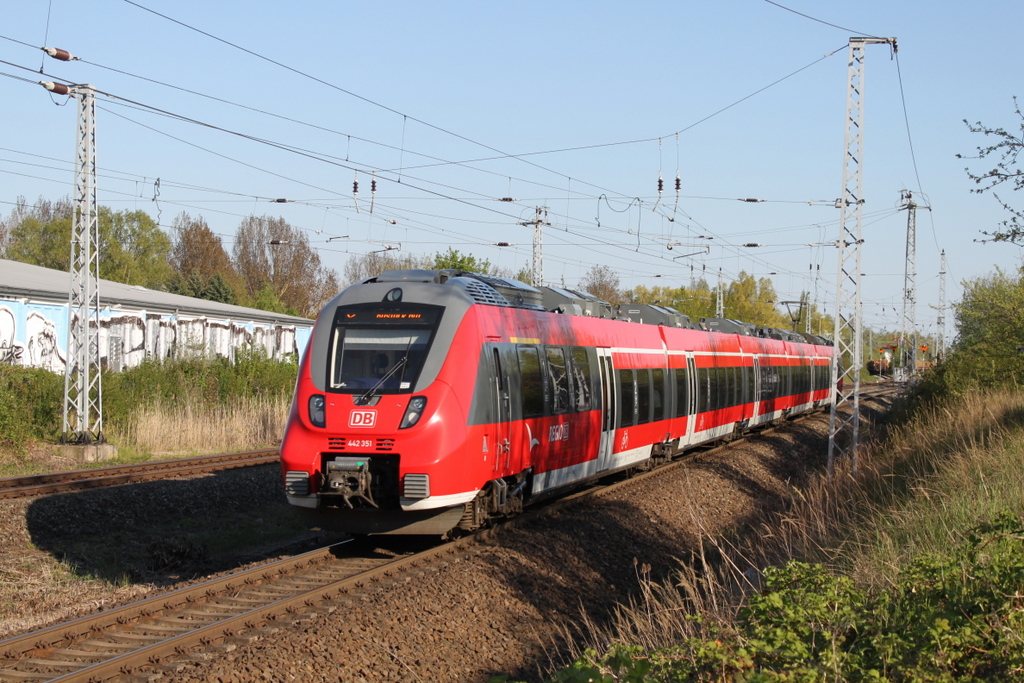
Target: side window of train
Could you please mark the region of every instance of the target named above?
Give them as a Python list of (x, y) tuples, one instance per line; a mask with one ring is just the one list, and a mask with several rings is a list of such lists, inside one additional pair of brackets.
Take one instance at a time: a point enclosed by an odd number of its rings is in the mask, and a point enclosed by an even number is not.
[(544, 415), (544, 389), (539, 352), (537, 348), (532, 346), (519, 346), (517, 350), (520, 368), (521, 386), (522, 414), (523, 418), (538, 417)]
[(552, 411), (557, 414), (566, 412), (569, 408), (569, 380), (564, 350), (559, 347), (547, 347), (546, 352), (552, 399)]
[(675, 382), (675, 417), (681, 417), (687, 414), (688, 404), (689, 406), (688, 371), (684, 368), (674, 368)]
[(656, 422), (665, 419), (666, 390), (665, 383), (666, 375), (664, 369), (654, 369), (651, 371), (652, 381), (652, 395), (651, 399), (652, 403), (652, 420)]
[(589, 359), (585, 347), (571, 347), (571, 357), (573, 396), (572, 409), (579, 412), (591, 410), (591, 376)]
[(711, 379), (710, 375), (714, 368), (697, 368), (697, 412), (706, 412), (712, 409)]
[(647, 424), (650, 420), (650, 414), (652, 402), (651, 395), (651, 377), (649, 369), (636, 370), (637, 384), (637, 424)]
[(618, 371), (619, 377), (620, 400), (619, 405), (619, 428), (635, 425), (635, 411), (636, 399), (634, 370), (621, 369)]

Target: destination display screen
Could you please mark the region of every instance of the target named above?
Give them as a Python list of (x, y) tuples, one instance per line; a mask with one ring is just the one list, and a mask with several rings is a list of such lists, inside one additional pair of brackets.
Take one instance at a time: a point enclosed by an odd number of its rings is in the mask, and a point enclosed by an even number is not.
[(360, 308), (339, 308), (336, 313), (335, 320), (335, 325), (363, 325), (404, 324), (432, 326), (437, 320), (439, 315), (439, 309), (435, 307), (420, 306), (412, 307), (388, 307)]

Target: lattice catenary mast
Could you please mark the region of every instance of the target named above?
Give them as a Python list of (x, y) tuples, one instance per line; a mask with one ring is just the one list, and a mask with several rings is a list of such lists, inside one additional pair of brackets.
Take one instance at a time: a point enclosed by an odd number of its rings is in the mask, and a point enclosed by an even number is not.
[(98, 214), (96, 176), (95, 90), (91, 85), (68, 86), (43, 81), (43, 86), (52, 92), (69, 95), (78, 101), (75, 202), (73, 218), (69, 269), (70, 277), (68, 319), (68, 353), (65, 377), (65, 392), (63, 410), (62, 442), (73, 444), (101, 444), (105, 442), (102, 412), (102, 384), (100, 368), (99, 325), (100, 305), (98, 291), (99, 269)]
[[(828, 472), (832, 474), (836, 457), (849, 455), (854, 472), (857, 466), (856, 457), (859, 433), (859, 380), (863, 357), (861, 326), (861, 289), (862, 180), (864, 65), (864, 48), (870, 44), (889, 44), (896, 51), (896, 38), (850, 37), (849, 44), (848, 81), (843, 170), (843, 192), (836, 205), (841, 211), (839, 238), (836, 243), (839, 252), (834, 332), (836, 355), (832, 364), (832, 385), (836, 387), (836, 399), (831, 408), (828, 456)], [(851, 409), (848, 415), (840, 415), (838, 409), (848, 403)]]
[(945, 356), (945, 320), (946, 298), (946, 282), (947, 266), (945, 250), (941, 250), (939, 281), (939, 300), (937, 320), (937, 344), (936, 355), (938, 360), (943, 360)]

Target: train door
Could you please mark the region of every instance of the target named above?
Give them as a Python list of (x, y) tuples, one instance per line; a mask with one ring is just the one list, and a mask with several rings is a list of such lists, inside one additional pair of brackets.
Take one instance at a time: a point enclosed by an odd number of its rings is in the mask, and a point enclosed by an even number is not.
[(495, 409), (495, 445), (494, 470), (497, 471), (502, 467), (508, 466), (511, 444), (510, 426), (511, 416), (511, 399), (509, 389), (509, 377), (503, 366), (500, 350), (496, 346), (492, 350), (491, 364), (492, 368), (493, 398)]
[(613, 367), (610, 348), (597, 348), (598, 365), (600, 377), (602, 404), (600, 446), (599, 444), (597, 471), (601, 472), (610, 468), (613, 454), (616, 415), (618, 411), (615, 392)]
[(686, 407), (687, 415), (689, 416), (687, 433), (690, 437), (696, 432), (696, 418), (698, 402), (698, 375), (696, 370), (695, 361), (693, 356), (687, 356), (687, 381), (689, 385), (688, 396), (688, 404)]
[(753, 396), (751, 400), (753, 404), (752, 413), (752, 418), (755, 419), (760, 415), (761, 382), (760, 363), (759, 357), (755, 355), (753, 358), (753, 380), (752, 384), (753, 388)]

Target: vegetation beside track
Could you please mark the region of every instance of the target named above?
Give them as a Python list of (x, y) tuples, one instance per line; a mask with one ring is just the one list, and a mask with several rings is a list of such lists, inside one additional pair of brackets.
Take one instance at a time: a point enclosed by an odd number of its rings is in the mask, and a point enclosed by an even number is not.
[[(266, 358), (255, 352), (237, 355), (234, 362), (221, 358), (198, 357), (164, 362), (148, 362), (120, 373), (103, 372), (104, 422), (107, 440), (119, 446), (119, 462), (141, 461), (162, 454), (180, 455), (232, 451), (277, 445), (286, 419), (297, 370), (294, 360), (282, 362)], [(64, 377), (45, 370), (0, 365), (0, 476), (11, 476), (49, 470), (47, 445), (56, 442), (61, 432)]]
[(788, 511), (756, 519), (745, 529), (705, 539), (702, 553), (685, 561), (670, 582), (650, 582), (639, 564), (637, 598), (619, 609), (611, 625), (584, 618), (581, 630), (589, 636), (576, 644), (575, 661), (550, 679), (562, 683), (632, 681), (941, 681), (1024, 680), (1024, 472), (1024, 395), (1018, 390), (1024, 377), (1024, 275), (997, 274), (966, 283), (964, 300), (956, 308), (958, 340), (950, 355), (892, 412), (887, 436), (861, 451), (857, 472), (841, 467), (831, 481), (825, 477), (797, 495)]

